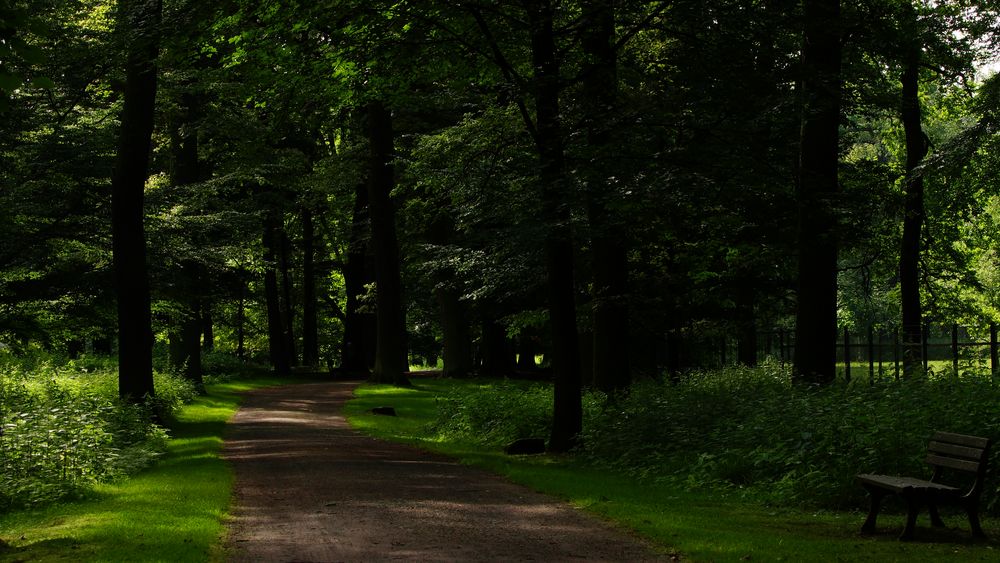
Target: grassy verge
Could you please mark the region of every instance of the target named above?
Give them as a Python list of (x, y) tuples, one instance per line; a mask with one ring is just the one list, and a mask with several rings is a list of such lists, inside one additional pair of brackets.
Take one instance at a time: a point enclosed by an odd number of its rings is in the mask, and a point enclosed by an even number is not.
[(220, 542), (224, 532), (223, 521), (229, 507), (232, 488), (232, 471), (219, 456), (226, 424), (239, 405), (241, 392), (255, 388), (290, 382), (270, 377), (210, 385), (208, 394), (181, 408), (170, 431), (171, 437), (165, 457), (154, 467), (120, 483), (100, 485), (89, 500), (0, 516), (0, 536), (6, 545), (0, 546), (0, 561), (200, 561), (221, 559)]
[[(436, 415), (437, 399), (455, 385), (474, 387), (483, 382), (416, 379), (411, 389), (369, 385), (360, 388), (347, 410), (350, 422), (358, 429), (378, 437), (410, 443), (456, 457), (463, 462), (502, 474), (514, 481), (561, 498), (629, 528), (692, 561), (997, 561), (1000, 542), (973, 543), (969, 537), (968, 524), (962, 515), (950, 513), (944, 519), (953, 529), (939, 531), (924, 527), (918, 528), (918, 541), (904, 544), (894, 539), (902, 527), (902, 519), (897, 513), (879, 516), (880, 535), (865, 537), (857, 533), (864, 515), (848, 512), (812, 512), (789, 509), (776, 509), (742, 498), (737, 489), (730, 492), (693, 492), (662, 483), (640, 482), (623, 476), (586, 467), (570, 457), (530, 457), (508, 456), (478, 445), (449, 440), (428, 429)], [(397, 418), (373, 416), (365, 411), (384, 404), (396, 407)], [(1000, 522), (990, 519), (983, 524), (991, 538), (1000, 537)], [(926, 513), (919, 523), (927, 525)]]

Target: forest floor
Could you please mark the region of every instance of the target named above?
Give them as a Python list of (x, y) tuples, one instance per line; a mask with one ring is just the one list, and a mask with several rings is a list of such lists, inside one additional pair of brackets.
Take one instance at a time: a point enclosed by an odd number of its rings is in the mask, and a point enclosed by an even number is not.
[(232, 561), (368, 561), (391, 560), (451, 561), (670, 561), (673, 557), (655, 552), (650, 544), (572, 506), (445, 457), (408, 446), (372, 439), (351, 429), (342, 412), (357, 382), (326, 382), (252, 390), (231, 423), (223, 451), (236, 474), (235, 501), (231, 515), (227, 550)]

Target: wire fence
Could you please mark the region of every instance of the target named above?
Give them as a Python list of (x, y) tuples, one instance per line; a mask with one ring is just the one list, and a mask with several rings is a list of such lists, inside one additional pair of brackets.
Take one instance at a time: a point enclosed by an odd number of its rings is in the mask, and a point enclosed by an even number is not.
[[(991, 323), (984, 327), (967, 327), (956, 324), (945, 325), (937, 324), (924, 324), (920, 346), (920, 360), (925, 372), (948, 372), (956, 376), (967, 373), (994, 376), (1000, 373), (998, 334), (997, 324)], [(865, 332), (859, 333), (844, 329), (836, 342), (839, 374), (848, 379), (867, 376), (871, 380), (887, 377), (900, 378), (903, 364), (903, 342), (899, 330), (888, 331), (869, 326)], [(779, 330), (758, 335), (763, 355), (775, 358), (782, 363), (791, 362), (794, 352), (794, 332)]]

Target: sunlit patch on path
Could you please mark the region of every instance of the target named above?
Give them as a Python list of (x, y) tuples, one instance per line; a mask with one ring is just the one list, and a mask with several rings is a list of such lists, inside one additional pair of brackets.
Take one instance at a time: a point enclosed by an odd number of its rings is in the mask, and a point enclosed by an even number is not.
[(228, 544), (233, 561), (355, 561), (400, 560), (439, 561), (650, 561), (658, 559), (640, 540), (552, 499), (507, 482), (495, 476), (413, 448), (368, 438), (352, 430), (339, 411), (357, 383), (334, 382), (272, 388), (252, 392), (232, 422), (224, 452), (235, 468), (237, 483)]

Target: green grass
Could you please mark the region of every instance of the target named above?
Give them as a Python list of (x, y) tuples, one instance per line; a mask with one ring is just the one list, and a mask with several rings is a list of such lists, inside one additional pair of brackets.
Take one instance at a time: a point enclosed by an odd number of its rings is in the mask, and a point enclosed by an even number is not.
[[(385, 386), (365, 385), (357, 391), (357, 398), (348, 404), (347, 413), (351, 424), (373, 436), (411, 443), (455, 457), (464, 462), (502, 474), (514, 481), (561, 498), (636, 531), (670, 552), (676, 552), (693, 561), (1000, 561), (1000, 542), (972, 543), (964, 515), (948, 513), (944, 520), (958, 530), (931, 530), (924, 513), (916, 542), (902, 543), (894, 539), (903, 526), (899, 512), (879, 516), (880, 534), (868, 538), (857, 533), (864, 515), (852, 512), (812, 512), (785, 508), (775, 509), (744, 498), (736, 488), (729, 492), (693, 492), (661, 483), (642, 482), (586, 467), (570, 457), (533, 457), (509, 456), (474, 444), (449, 441), (428, 429), (436, 411), (436, 398), (455, 385), (474, 387), (483, 382), (415, 379), (413, 388), (401, 389)], [(365, 411), (383, 405), (396, 407), (397, 418), (373, 416)], [(1000, 537), (1000, 523), (989, 518), (983, 524), (991, 538)]]
[(12, 513), (0, 517), (0, 537), (7, 545), (0, 548), (0, 561), (195, 561), (220, 560), (225, 518), (230, 505), (233, 478), (230, 468), (219, 456), (226, 424), (238, 407), (241, 392), (255, 388), (290, 382), (272, 377), (209, 385), (207, 395), (180, 409), (173, 424), (167, 453), (156, 466), (120, 483), (100, 485), (89, 500)]

